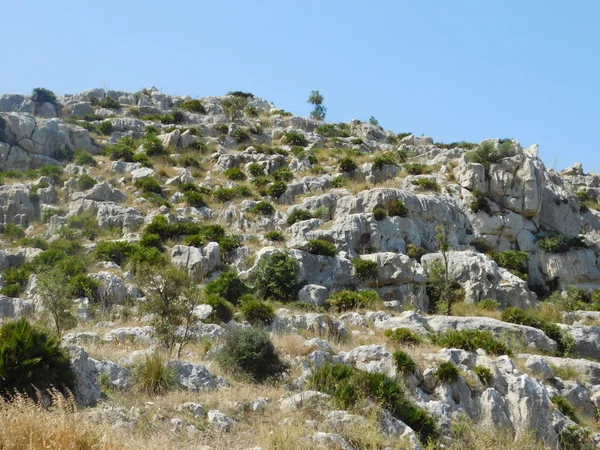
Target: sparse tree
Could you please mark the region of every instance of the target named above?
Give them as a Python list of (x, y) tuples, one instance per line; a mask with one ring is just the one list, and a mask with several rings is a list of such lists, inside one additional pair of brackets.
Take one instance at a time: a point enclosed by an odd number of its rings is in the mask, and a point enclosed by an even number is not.
[(178, 359), (182, 349), (190, 340), (190, 329), (195, 319), (193, 313), (194, 307), (200, 303), (200, 290), (191, 281), (186, 272), (173, 266), (164, 267), (144, 265), (138, 269), (136, 276), (137, 285), (144, 287), (147, 301), (142, 305), (142, 311), (153, 315), (152, 323), (156, 336), (166, 350), (169, 355), (175, 346), (179, 343)]
[(66, 275), (61, 271), (57, 269), (53, 269), (39, 274), (37, 284), (37, 292), (41, 298), (43, 306), (50, 316), (59, 337), (62, 332), (76, 326), (77, 321), (71, 310), (73, 306), (72, 292), (72, 288)]
[(247, 106), (248, 102), (247, 98), (242, 97), (238, 96), (231, 96), (224, 100), (221, 105), (226, 116), (231, 122), (234, 122), (242, 117), (244, 110)]
[(326, 115), (327, 109), (323, 104), (324, 98), (322, 94), (317, 90), (313, 90), (308, 98), (307, 103), (313, 104), (314, 108), (310, 115), (312, 119), (323, 121)]
[(446, 228), (442, 225), (436, 226), (436, 246), (442, 257), (442, 261), (435, 261), (427, 266), (427, 270), (428, 278), (427, 289), (431, 299), (435, 301), (437, 307), (444, 306), (446, 315), (451, 315), (452, 307), (459, 297), (458, 293), (460, 290), (455, 282), (450, 279), (449, 270), (449, 258), (450, 244)]

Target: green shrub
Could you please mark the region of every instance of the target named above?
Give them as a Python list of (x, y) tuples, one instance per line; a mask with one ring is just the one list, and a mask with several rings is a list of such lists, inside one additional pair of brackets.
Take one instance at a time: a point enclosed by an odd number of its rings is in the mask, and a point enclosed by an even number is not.
[(275, 181), (286, 182), (292, 181), (294, 179), (294, 175), (292, 171), (287, 167), (282, 167), (278, 169), (271, 173), (271, 176)]
[(483, 210), (487, 210), (489, 206), (489, 202), (483, 193), (479, 190), (476, 189), (472, 191), (474, 198), (469, 205), (471, 212), (476, 213)]
[(374, 158), (372, 168), (375, 170), (382, 170), (385, 165), (396, 165), (396, 160), (395, 156), (392, 152), (388, 152), (380, 155)]
[(407, 246), (406, 254), (411, 258), (415, 259), (419, 262), (421, 261), (421, 257), (427, 253), (427, 251), (423, 248), (409, 243)]
[(254, 177), (258, 177), (266, 175), (263, 166), (257, 163), (253, 163), (248, 166), (248, 170), (250, 174)]
[(201, 163), (198, 159), (191, 155), (183, 155), (178, 161), (178, 165), (182, 167), (189, 168), (199, 168), (201, 167)]
[(245, 130), (241, 128), (237, 128), (234, 133), (235, 142), (239, 144), (247, 141), (250, 140), (250, 136), (248, 134)]
[(423, 342), (423, 338), (419, 335), (413, 332), (407, 328), (397, 328), (393, 330), (385, 330), (385, 336), (397, 343), (401, 345), (405, 345), (410, 346), (419, 345)]
[(45, 88), (35, 88), (32, 90), (32, 94), (31, 98), (33, 102), (39, 103), (43, 103), (48, 102), (53, 104), (57, 104), (57, 98), (55, 94), (51, 91)]
[(188, 191), (183, 194), (183, 200), (190, 206), (197, 208), (201, 208), (206, 206), (206, 203), (202, 195), (196, 192), (192, 192)]
[(262, 382), (270, 378), (275, 378), (281, 376), (287, 368), (286, 364), (281, 361), (267, 333), (263, 330), (251, 327), (232, 327), (227, 330), (223, 339), (223, 344), (217, 356), (217, 360), (222, 367), (228, 371), (240, 375), (248, 376), (256, 382)]
[(324, 256), (333, 257), (337, 254), (337, 250), (334, 244), (328, 241), (321, 239), (313, 239), (308, 241), (308, 252), (315, 255), (319, 255)]
[(560, 395), (555, 395), (551, 397), (552, 403), (556, 405), (557, 409), (563, 414), (574, 422), (579, 424), (579, 419), (576, 414), (575, 409), (571, 402), (565, 397)]
[(361, 308), (372, 308), (379, 304), (381, 300), (377, 292), (369, 290), (362, 290), (356, 291), (346, 290), (342, 290), (330, 295), (326, 302), (328, 307), (339, 312), (358, 309)]
[(331, 395), (339, 407), (346, 409), (360, 407), (362, 401), (369, 399), (387, 410), (395, 417), (410, 426), (418, 435), (422, 442), (426, 442), (437, 437), (436, 422), (425, 410), (417, 406), (408, 399), (401, 385), (382, 374), (365, 372), (351, 367), (338, 364), (325, 364), (314, 370), (308, 381), (314, 390)]
[(157, 136), (151, 134), (146, 136), (143, 142), (143, 146), (146, 154), (149, 157), (159, 156), (164, 155), (167, 153), (164, 146), (160, 140)]
[(113, 130), (113, 126), (111, 121), (107, 120), (101, 122), (101, 123), (97, 125), (97, 130), (99, 134), (104, 135), (109, 135), (111, 134)]
[(269, 304), (263, 301), (255, 299), (250, 299), (242, 302), (241, 311), (244, 319), (254, 326), (259, 325), (270, 325), (274, 318), (275, 314), (273, 307)]
[(140, 246), (145, 247), (153, 247), (158, 249), (162, 249), (162, 241), (161, 237), (157, 234), (151, 233), (144, 233), (141, 238), (139, 242)]
[(356, 276), (362, 280), (375, 279), (377, 278), (377, 269), (378, 267), (375, 261), (366, 260), (358, 258), (352, 259), (352, 261)]
[(188, 99), (190, 100), (186, 100), (179, 105), (179, 108), (192, 112), (198, 113), (201, 114), (206, 114), (206, 110), (201, 101), (196, 99)]
[(308, 141), (304, 135), (300, 133), (294, 132), (286, 132), (283, 137), (283, 143), (287, 145), (305, 147), (308, 145)]
[(5, 398), (9, 398), (18, 393), (37, 398), (38, 392), (43, 394), (55, 388), (64, 394), (74, 389), (74, 375), (70, 365), (70, 360), (66, 350), (60, 346), (60, 339), (53, 337), (44, 330), (32, 326), (25, 318), (5, 323), (0, 328), (0, 395)]
[(155, 179), (151, 177), (144, 177), (146, 178), (141, 178), (135, 181), (134, 186), (139, 189), (140, 189), (144, 192), (150, 192), (160, 194), (162, 193), (162, 187), (160, 183)]
[(413, 175), (420, 175), (426, 173), (426, 169), (424, 165), (422, 164), (416, 163), (412, 163), (410, 164), (406, 164), (403, 166), (405, 171), (410, 174)]
[(537, 242), (541, 249), (549, 253), (561, 253), (566, 252), (574, 248), (585, 248), (585, 245), (580, 238), (576, 237), (571, 239), (567, 238), (563, 235), (558, 233), (548, 233), (546, 236), (538, 240)]
[(82, 149), (77, 149), (74, 153), (74, 160), (75, 164), (80, 165), (88, 165), (95, 166), (96, 164), (95, 158), (87, 151)]
[(26, 266), (19, 266), (21, 267), (12, 266), (5, 270), (2, 275), (3, 275), (5, 285), (0, 291), (0, 293), (8, 296), (17, 297), (22, 292), (26, 285), (31, 271), (30, 267)]
[(406, 217), (408, 214), (408, 209), (402, 201), (398, 199), (393, 199), (388, 203), (387, 215), (390, 217), (398, 216), (399, 217)]
[(287, 224), (291, 226), (292, 225), (300, 221), (309, 220), (313, 218), (312, 214), (309, 211), (302, 209), (297, 208), (292, 211), (289, 215), (287, 219)]
[(103, 108), (112, 109), (119, 109), (121, 108), (121, 104), (116, 100), (112, 98), (107, 96), (102, 99), (99, 100), (93, 97), (91, 102), (93, 106), (99, 106)]
[(211, 319), (214, 321), (220, 321), (224, 323), (227, 323), (231, 321), (233, 317), (234, 308), (232, 304), (221, 296), (214, 294), (210, 294), (212, 295), (207, 295), (204, 302), (209, 305), (213, 308)]
[(252, 117), (258, 117), (259, 115), (259, 110), (254, 106), (248, 106), (244, 111), (247, 116)]
[(93, 178), (86, 174), (83, 174), (78, 177), (77, 184), (79, 189), (84, 191), (90, 189), (95, 185), (97, 184), (97, 181)]
[(39, 170), (39, 176), (43, 176), (51, 178), (54, 182), (58, 182), (60, 179), (61, 174), (62, 176), (62, 169), (60, 166), (54, 165), (43, 165)]
[(22, 229), (22, 228), (17, 225), (13, 223), (6, 223), (3, 228), (2, 233), (5, 237), (11, 240), (15, 240), (21, 238), (25, 236), (25, 232)]
[(458, 369), (452, 362), (446, 361), (448, 362), (443, 362), (438, 365), (436, 372), (436, 376), (440, 382), (445, 383), (452, 383), (458, 380), (460, 374)]
[(393, 354), (394, 363), (397, 369), (398, 373), (403, 374), (414, 373), (417, 369), (417, 365), (411, 356), (407, 353), (401, 350), (396, 350)]
[(495, 300), (491, 299), (483, 299), (477, 303), (477, 306), (482, 309), (487, 310), (497, 310), (501, 307), (501, 303)]
[(225, 202), (230, 201), (236, 198), (240, 198), (252, 196), (250, 190), (245, 186), (237, 186), (233, 188), (219, 188), (215, 189), (212, 193), (213, 197), (217, 200), (224, 203)]
[(358, 167), (356, 163), (352, 158), (346, 157), (342, 158), (339, 162), (339, 167), (342, 172), (351, 172), (357, 169)]
[(61, 229), (59, 234), (66, 238), (72, 239), (83, 236), (91, 240), (95, 239), (99, 231), (95, 216), (87, 213), (83, 213), (75, 216), (72, 216), (67, 219), (66, 226)]
[(374, 216), (377, 221), (380, 221), (386, 218), (387, 216), (386, 210), (381, 207), (378, 206), (374, 208), (373, 211)]
[(271, 202), (265, 201), (261, 201), (254, 205), (250, 210), (253, 213), (261, 214), (267, 216), (267, 215), (271, 215), (275, 212), (275, 208)]
[(432, 341), (437, 345), (449, 348), (455, 348), (473, 352), (480, 348), (493, 355), (511, 355), (512, 353), (508, 345), (494, 337), (489, 331), (477, 330), (449, 330), (444, 333), (432, 336)]
[(276, 181), (268, 187), (267, 192), (268, 195), (274, 198), (278, 198), (282, 195), (284, 194), (287, 189), (287, 185), (285, 182), (281, 181)]
[(248, 104), (248, 101), (246, 97), (237, 96), (233, 96), (222, 101), (221, 105), (224, 113), (229, 121), (234, 122), (238, 119), (242, 117), (244, 110)]
[(496, 150), (495, 144), (491, 141), (484, 141), (474, 150), (470, 152), (466, 155), (469, 162), (482, 164), (489, 170), (490, 165), (497, 162), (501, 159), (516, 155), (517, 151), (510, 141), (505, 140)]
[(561, 355), (566, 356), (570, 355), (575, 345), (574, 338), (565, 330), (563, 330), (555, 323), (539, 319), (535, 317), (530, 313), (519, 308), (513, 307), (509, 307), (504, 310), (501, 317), (503, 321), (523, 325), (530, 326), (541, 330), (551, 339), (557, 343), (558, 350)]
[(164, 394), (176, 386), (176, 375), (174, 370), (168, 363), (167, 358), (158, 352), (155, 352), (147, 356), (143, 360), (134, 366), (133, 375), (135, 383), (139, 390), (151, 395), (159, 395)]
[(217, 295), (225, 299), (234, 305), (238, 304), (240, 297), (249, 292), (250, 290), (249, 286), (239, 278), (237, 274), (233, 271), (228, 271), (222, 273), (214, 280), (206, 284), (205, 288), (205, 292), (210, 295)]
[(292, 301), (296, 299), (299, 288), (297, 277), (299, 269), (298, 263), (289, 253), (277, 251), (262, 259), (258, 263), (255, 272), (256, 279), (255, 286), (258, 296), (263, 299), (272, 299), (285, 302)]
[(490, 369), (484, 366), (478, 365), (473, 367), (473, 371), (479, 378), (484, 385), (489, 385), (489, 384), (492, 379), (492, 373)]
[(225, 171), (224, 174), (229, 180), (234, 180), (239, 181), (247, 179), (245, 174), (241, 169), (237, 168), (230, 168)]
[(529, 254), (526, 252), (510, 250), (500, 252), (491, 252), (491, 258), (501, 267), (505, 268), (515, 275), (525, 280), (528, 278), (528, 266)]
[(340, 188), (344, 186), (348, 183), (348, 180), (343, 176), (336, 176), (332, 181), (332, 187), (336, 188)]
[(266, 235), (264, 235), (267, 240), (279, 242), (285, 241), (285, 236), (282, 232), (278, 231), (274, 230), (276, 231), (271, 231), (264, 234)]
[(103, 154), (107, 155), (111, 160), (121, 160), (127, 162), (133, 162), (134, 151), (136, 144), (135, 140), (129, 136), (127, 136), (120, 139), (117, 144), (108, 146), (103, 150)]
[(231, 91), (226, 94), (228, 95), (245, 99), (247, 100), (253, 98), (254, 96), (252, 93), (240, 91)]
[(427, 178), (420, 178), (412, 181), (412, 184), (417, 186), (423, 190), (426, 191), (431, 191), (436, 192), (440, 190), (440, 187), (438, 183), (434, 180)]

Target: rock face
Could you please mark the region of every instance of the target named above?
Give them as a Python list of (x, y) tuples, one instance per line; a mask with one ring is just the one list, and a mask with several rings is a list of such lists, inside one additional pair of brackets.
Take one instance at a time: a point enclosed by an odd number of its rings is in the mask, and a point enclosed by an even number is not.
[(187, 269), (191, 277), (198, 280), (203, 279), (209, 274), (215, 270), (220, 266), (220, 251), (218, 243), (209, 243), (203, 248), (192, 247), (180, 245), (173, 247), (171, 254), (172, 263), (181, 268)]
[(93, 405), (101, 399), (101, 395), (96, 376), (96, 369), (95, 362), (87, 357), (89, 356), (82, 347), (72, 346), (67, 348), (71, 356), (71, 364), (75, 377), (75, 398), (78, 404), (84, 407)]

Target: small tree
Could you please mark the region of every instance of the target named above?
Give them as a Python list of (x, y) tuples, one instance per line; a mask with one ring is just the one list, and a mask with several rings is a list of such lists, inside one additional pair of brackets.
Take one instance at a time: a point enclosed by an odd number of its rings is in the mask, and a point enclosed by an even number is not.
[(449, 261), (448, 256), (450, 249), (450, 245), (445, 226), (439, 225), (436, 228), (436, 246), (442, 257), (442, 262), (436, 261), (430, 264), (427, 268), (428, 279), (427, 288), (432, 297), (438, 305), (442, 303), (446, 306), (446, 314), (451, 315), (452, 306), (458, 296), (455, 292), (456, 283), (450, 280), (449, 271)]
[(221, 105), (226, 116), (231, 122), (235, 122), (237, 120), (242, 117), (244, 110), (248, 104), (248, 100), (246, 98), (237, 96), (232, 96), (222, 101)]
[(369, 124), (373, 125), (374, 126), (379, 126), (379, 123), (377, 119), (373, 116), (372, 115), (369, 119)]
[(189, 332), (191, 326), (195, 320), (193, 310), (200, 302), (200, 289), (192, 283), (187, 274), (182, 270), (173, 266), (164, 267), (143, 265), (137, 270), (136, 277), (137, 285), (145, 287), (147, 301), (142, 304), (142, 311), (154, 315), (151, 323), (154, 327), (155, 334), (169, 355), (178, 343), (179, 347), (177, 357), (179, 358), (183, 347), (188, 343), (191, 337)]
[(314, 105), (314, 109), (311, 112), (310, 116), (314, 119), (322, 121), (324, 120), (326, 115), (327, 109), (323, 104), (324, 98), (322, 94), (317, 90), (313, 90), (308, 98), (307, 103)]
[(259, 262), (255, 272), (256, 278), (255, 286), (259, 297), (263, 299), (272, 298), (279, 301), (293, 301), (297, 298), (298, 287), (297, 274), (299, 269), (297, 261), (288, 253), (278, 251), (266, 257)]
[(42, 304), (51, 317), (57, 333), (60, 337), (62, 331), (75, 327), (77, 322), (76, 317), (70, 312), (73, 306), (72, 293), (72, 287), (66, 275), (58, 269), (54, 269), (38, 275), (37, 292), (40, 296), (42, 300)]

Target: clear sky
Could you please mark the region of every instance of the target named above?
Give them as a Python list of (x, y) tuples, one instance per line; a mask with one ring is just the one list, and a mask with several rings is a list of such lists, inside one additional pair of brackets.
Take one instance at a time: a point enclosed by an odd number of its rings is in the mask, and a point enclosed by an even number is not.
[(431, 135), (437, 142), (478, 141), (488, 137), (515, 137), (525, 146), (538, 142), (545, 165), (559, 170), (579, 160), (587, 171), (600, 170), (599, 141), (596, 134), (600, 131), (600, 2), (596, 0), (441, 0), (437, 1), (271, 0), (184, 1), (130, 0), (21, 0), (2, 2), (2, 66), (0, 70), (0, 93), (29, 93), (33, 87), (46, 87), (62, 95), (96, 87), (132, 91), (155, 85), (167, 93), (197, 97), (222, 94), (232, 90), (250, 91), (297, 115), (307, 115), (311, 107), (305, 101), (313, 88), (322, 91), (328, 111), (327, 120), (338, 122), (375, 116), (383, 127), (399, 132)]

